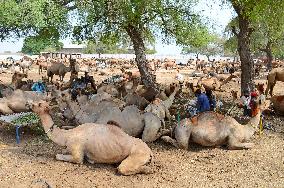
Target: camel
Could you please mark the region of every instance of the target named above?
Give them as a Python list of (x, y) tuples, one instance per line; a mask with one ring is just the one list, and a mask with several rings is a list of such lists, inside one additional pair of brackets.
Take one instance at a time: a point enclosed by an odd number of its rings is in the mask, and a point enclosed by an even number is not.
[(227, 145), (229, 149), (248, 149), (252, 148), (254, 144), (247, 142), (253, 135), (257, 131), (257, 127), (259, 123), (261, 114), (269, 105), (268, 100), (262, 104), (258, 104), (255, 108), (259, 109), (257, 115), (250, 120), (246, 125), (242, 125), (238, 123), (235, 119), (229, 116), (225, 116), (212, 111), (204, 112), (190, 119), (185, 119), (180, 122), (176, 127), (174, 131), (174, 135), (175, 139), (168, 136), (163, 136), (162, 138), (163, 140), (172, 144), (176, 147), (184, 149), (187, 149), (190, 141), (199, 144), (203, 146), (216, 146)]
[(38, 114), (40, 118), (46, 134), (52, 141), (62, 147), (66, 147), (64, 154), (56, 154), (56, 160), (80, 164), (82, 165), (85, 157), (90, 164), (99, 163), (105, 163), (110, 164), (121, 163), (118, 167), (118, 172), (123, 175), (131, 175), (139, 173), (147, 174), (152, 173), (151, 168), (145, 165), (151, 160), (153, 154), (150, 148), (141, 140), (127, 135), (123, 130), (119, 128), (115, 122), (110, 122), (106, 125), (91, 123), (82, 124), (75, 128), (68, 130), (62, 130), (55, 125), (50, 114), (49, 102), (40, 101), (39, 103), (35, 103), (28, 105), (32, 110), (34, 112)]
[(150, 104), (146, 107), (145, 112), (150, 112), (154, 114), (159, 118), (163, 125), (165, 130), (165, 123), (164, 119), (167, 118), (169, 120), (171, 120), (171, 116), (169, 110), (169, 109), (172, 105), (174, 100), (174, 98), (176, 94), (179, 90), (179, 87), (176, 87), (174, 90), (174, 91), (169, 97), (167, 100), (163, 101), (161, 99), (157, 98)]
[[(75, 119), (77, 122), (77, 124), (88, 123), (96, 123), (105, 124), (109, 121), (114, 121), (118, 123), (125, 132), (131, 136), (137, 137), (142, 135), (142, 140), (146, 142), (153, 142), (159, 138), (167, 132), (166, 130), (161, 130), (161, 122), (159, 117), (154, 114), (150, 112), (143, 113), (134, 105), (126, 106), (122, 111), (117, 102), (114, 102), (118, 99), (109, 99), (100, 101), (97, 103), (89, 102), (85, 105), (81, 106), (67, 97), (65, 100), (58, 101), (59, 107), (63, 113), (63, 117), (69, 120)], [(100, 98), (102, 96), (97, 96)]]
[(125, 100), (126, 106), (133, 105), (137, 106), (140, 110), (143, 110), (151, 103), (143, 97), (142, 97), (139, 95), (135, 93), (131, 94), (133, 93), (129, 93), (123, 98), (124, 102)]
[(269, 93), (272, 98), (273, 94), (273, 89), (277, 81), (281, 81), (284, 82), (284, 68), (276, 68), (271, 70), (267, 77), (268, 81), (268, 83), (265, 93), (266, 97), (268, 95), (268, 91)]
[[(23, 73), (25, 73), (25, 70), (28, 69), (29, 69), (29, 68), (32, 64), (32, 62), (33, 64), (32, 59), (28, 58), (27, 60), (23, 58), (23, 60), (19, 63), (20, 65), (21, 70), (22, 68)], [(27, 74), (27, 71), (26, 72)]]
[(63, 81), (63, 79), (66, 73), (71, 71), (71, 68), (70, 67), (66, 67), (64, 64), (60, 63), (56, 64), (58, 63), (54, 64), (49, 67), (48, 66), (47, 73), (48, 79), (51, 78), (51, 81), (52, 83), (53, 75), (59, 75), (60, 81)]
[(162, 66), (167, 70), (169, 69), (167, 68), (172, 68), (172, 70), (175, 66), (176, 68), (176, 61), (172, 59), (173, 60), (169, 59), (166, 58), (164, 61), (163, 65)]
[(21, 73), (19, 73), (15, 72), (12, 77), (12, 81), (11, 85), (15, 88), (13, 89), (20, 89), (23, 84), (23, 81), (21, 81), (25, 78), (27, 78), (27, 74)]
[(100, 93), (104, 92), (109, 94), (114, 97), (116, 97), (120, 94), (119, 93), (115, 85), (111, 84), (107, 85), (102, 85), (98, 86), (97, 93)]
[(238, 77), (237, 76), (232, 74), (228, 78), (223, 81), (219, 81), (218, 79), (214, 77), (205, 79), (200, 79), (197, 84), (197, 85), (201, 85), (202, 86), (206, 89), (215, 90), (221, 90), (221, 87), (226, 84), (231, 80), (234, 78)]
[(43, 70), (47, 70), (50, 65), (50, 63), (49, 62), (44, 60), (44, 61), (42, 60), (38, 60), (37, 65), (39, 65), (39, 76), (42, 72), (43, 74)]
[(272, 106), (277, 114), (284, 115), (284, 95), (280, 96), (272, 96), (270, 100), (272, 102)]
[(37, 93), (32, 91), (28, 91), (16, 90), (9, 96), (5, 97), (0, 100), (0, 114), (10, 114), (15, 113), (24, 112), (28, 111), (25, 106), (25, 104), (29, 101), (38, 101), (44, 99), (48, 99), (49, 97), (45, 96), (47, 95)]

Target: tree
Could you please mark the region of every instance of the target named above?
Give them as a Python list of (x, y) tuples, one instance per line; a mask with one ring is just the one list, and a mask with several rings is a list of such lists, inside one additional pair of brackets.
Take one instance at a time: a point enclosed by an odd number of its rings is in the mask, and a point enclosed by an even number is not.
[(59, 50), (63, 47), (63, 43), (52, 39), (43, 38), (39, 36), (32, 36), (24, 39), (23, 47), (22, 48), (21, 52), (24, 53), (33, 55), (36, 54), (40, 54), (40, 52), (44, 51), (53, 52)]
[[(263, 20), (268, 24), (268, 28), (271, 28), (270, 24), (274, 24), (275, 19), (270, 19), (278, 15), (281, 16), (281, 10), (284, 4), (282, 0), (271, 1), (269, 0), (228, 0), (231, 4), (237, 14), (237, 17), (235, 23), (231, 25), (232, 31), (237, 39), (238, 45), (238, 52), (240, 57), (241, 63), (241, 69), (242, 73), (241, 78), (241, 89), (243, 93), (247, 88), (252, 90), (254, 86), (253, 81), (254, 76), (253, 65), (253, 61), (251, 52), (251, 48), (252, 34), (257, 30), (254, 26), (255, 23), (260, 23), (259, 21)], [(270, 17), (266, 15), (271, 14)]]
[(216, 35), (214, 34), (215, 35), (207, 33), (206, 33), (200, 42), (198, 43), (193, 44), (190, 46), (183, 47), (182, 52), (182, 53), (187, 54), (194, 53), (196, 54), (196, 58), (199, 59), (199, 54), (205, 55), (207, 58), (209, 62), (210, 60), (210, 56), (214, 56), (222, 53), (223, 51), (223, 40)]
[(253, 41), (255, 51), (259, 50), (265, 53), (266, 53), (267, 59), (267, 69), (270, 70), (272, 69), (273, 53), (279, 49), (280, 49), (283, 43), (284, 37), (284, 17), (282, 11), (282, 9), (272, 6), (265, 6), (263, 9), (264, 15), (259, 17), (258, 18), (253, 25), (255, 29), (255, 31), (252, 36), (254, 40)]
[[(130, 40), (126, 42), (123, 42), (123, 43), (119, 41), (116, 43), (104, 41), (96, 40), (98, 41), (93, 40), (92, 41), (88, 41), (87, 44), (86, 48), (84, 49), (84, 53), (88, 53), (90, 54), (94, 53), (103, 54), (130, 54), (134, 53)], [(152, 54), (156, 53), (156, 51), (153, 45), (149, 44), (146, 49), (146, 54)]]
[[(200, 29), (205, 30), (198, 16), (192, 11), (192, 7), (196, 4), (196, 0), (180, 1), (182, 0), (142, 0), (128, 0), (124, 1), (112, 0), (99, 0), (95, 1), (89, 0), (28, 0), (24, 1), (10, 0), (2, 0), (0, 6), (0, 27), (0, 34), (2, 38), (13, 35), (20, 36), (38, 32), (39, 28), (46, 27), (52, 27), (57, 28), (60, 34), (64, 34), (72, 28), (74, 37), (79, 41), (84, 41), (96, 38), (97, 34), (102, 33), (104, 37), (113, 36), (120, 39), (123, 35), (127, 34), (132, 42), (136, 57), (136, 61), (140, 72), (143, 83), (156, 89), (157, 87), (148, 71), (145, 50), (145, 42), (153, 40), (158, 36), (163, 36), (165, 42), (174, 41), (178, 44), (186, 43), (194, 43), (201, 35)], [(68, 19), (71, 15), (73, 24), (71, 24)], [(78, 23), (74, 23), (76, 19)]]

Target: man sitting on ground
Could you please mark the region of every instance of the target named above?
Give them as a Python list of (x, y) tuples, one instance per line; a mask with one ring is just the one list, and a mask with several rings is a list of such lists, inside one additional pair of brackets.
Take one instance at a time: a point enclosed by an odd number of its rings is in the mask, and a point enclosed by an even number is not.
[(201, 112), (210, 111), (210, 105), (208, 97), (207, 98), (206, 94), (202, 93), (200, 89), (197, 89), (195, 93), (195, 94), (197, 98), (197, 112), (199, 113)]

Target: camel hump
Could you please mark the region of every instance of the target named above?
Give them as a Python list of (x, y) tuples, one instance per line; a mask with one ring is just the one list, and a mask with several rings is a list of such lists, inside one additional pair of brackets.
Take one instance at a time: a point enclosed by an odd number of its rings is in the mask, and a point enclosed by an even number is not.
[(198, 116), (195, 116), (190, 119), (193, 126), (196, 126), (198, 123)]
[(115, 121), (111, 120), (107, 122), (107, 125), (113, 125), (118, 127), (121, 128), (121, 126), (119, 125), (120, 124)]
[(200, 113), (197, 115), (191, 118), (190, 119), (191, 122), (193, 126), (198, 124), (199, 118), (203, 118), (200, 116), (203, 115), (214, 118), (218, 119), (220, 121), (224, 119), (225, 117), (224, 115), (211, 111), (205, 111), (207, 112)]

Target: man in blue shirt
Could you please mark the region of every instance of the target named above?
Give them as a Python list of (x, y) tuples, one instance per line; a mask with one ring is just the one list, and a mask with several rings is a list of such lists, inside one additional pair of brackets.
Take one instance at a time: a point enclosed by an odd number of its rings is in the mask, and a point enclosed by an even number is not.
[(208, 111), (210, 111), (210, 105), (208, 97), (207, 98), (206, 94), (202, 93), (200, 89), (197, 89), (195, 93), (195, 94), (197, 98), (197, 109), (198, 113)]
[(33, 91), (41, 93), (44, 93), (46, 90), (44, 83), (40, 80), (39, 81), (33, 84), (31, 88), (32, 90)]

